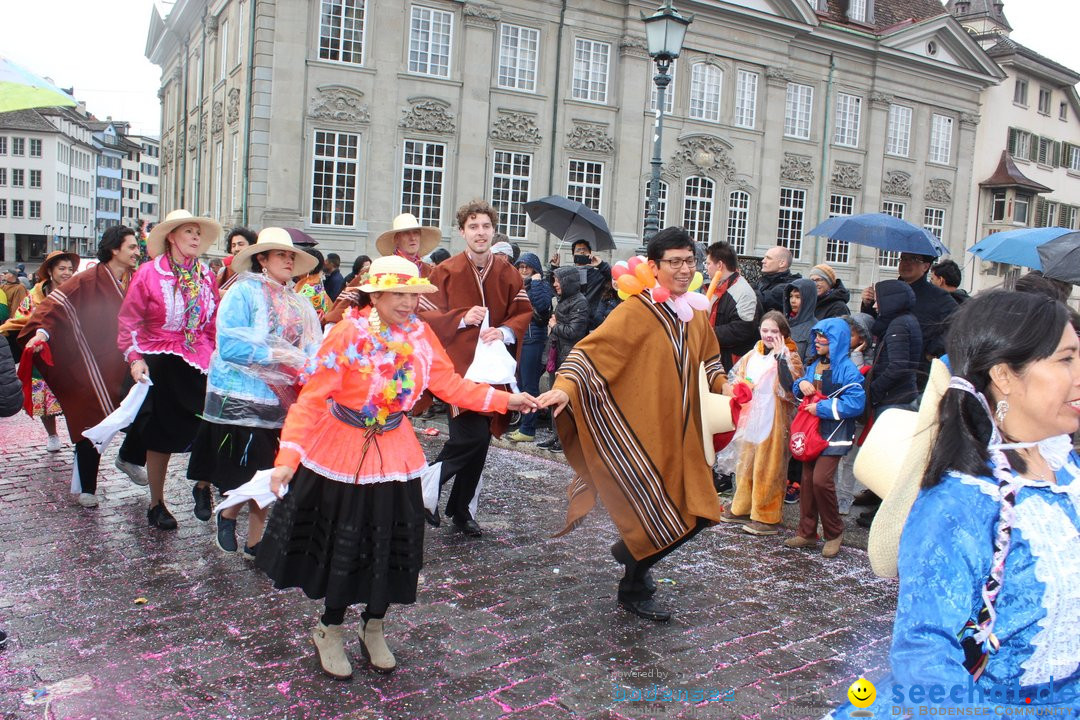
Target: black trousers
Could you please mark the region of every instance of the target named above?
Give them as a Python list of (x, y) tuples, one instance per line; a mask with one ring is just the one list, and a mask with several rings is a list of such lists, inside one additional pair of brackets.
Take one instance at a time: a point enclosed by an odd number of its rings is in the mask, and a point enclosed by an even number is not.
[(623, 540), (620, 540), (612, 546), (611, 551), (616, 560), (625, 566), (625, 573), (619, 584), (618, 595), (619, 600), (638, 601), (647, 599), (650, 594), (645, 585), (644, 579), (647, 572), (657, 563), (708, 526), (708, 520), (699, 518), (697, 525), (683, 537), (671, 545), (651, 555), (636, 561)]
[(442, 463), (439, 487), (456, 477), (446, 506), (446, 514), (463, 522), (471, 518), (469, 506), (478, 486), (485, 463), (490, 443), (490, 417), (469, 411), (465, 411), (449, 420), (449, 437), (435, 461)]
[[(97, 488), (97, 478), (100, 461), (100, 455), (94, 447), (92, 442), (84, 438), (75, 443), (75, 461), (78, 465), (80, 479), (83, 493), (94, 494)], [(142, 445), (137, 433), (125, 433), (125, 438), (119, 450), (119, 459), (141, 467), (146, 465), (146, 450)]]

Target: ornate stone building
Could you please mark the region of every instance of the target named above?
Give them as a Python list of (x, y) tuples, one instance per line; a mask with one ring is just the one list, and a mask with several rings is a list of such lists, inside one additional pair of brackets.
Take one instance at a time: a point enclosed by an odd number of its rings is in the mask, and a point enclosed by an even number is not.
[[(545, 233), (525, 220), (521, 202), (553, 193), (578, 198), (607, 217), (624, 256), (640, 244), (653, 135), (652, 63), (645, 50), (642, 14), (656, 5), (622, 1), (505, 0), (497, 5), (443, 0), (391, 3), (374, 0), (178, 0), (167, 17), (153, 16), (145, 53), (162, 68), (161, 214), (180, 206), (232, 223), (297, 225), (346, 258), (372, 251), (374, 238), (403, 210), (442, 228), (447, 244), (459, 248), (453, 213), (459, 203), (484, 196), (501, 207), (505, 231), (524, 247), (555, 251)], [(745, 254), (758, 255), (778, 241), (792, 248), (801, 266), (828, 260), (856, 287), (870, 281), (891, 259), (806, 236), (805, 231), (831, 214), (885, 210), (931, 227), (958, 251), (967, 239), (973, 152), (981, 92), (1002, 78), (1000, 70), (937, 0), (850, 0), (750, 0), (719, 2), (686, 0), (679, 9), (695, 13), (665, 106), (662, 224), (683, 224), (703, 241), (730, 240)]]

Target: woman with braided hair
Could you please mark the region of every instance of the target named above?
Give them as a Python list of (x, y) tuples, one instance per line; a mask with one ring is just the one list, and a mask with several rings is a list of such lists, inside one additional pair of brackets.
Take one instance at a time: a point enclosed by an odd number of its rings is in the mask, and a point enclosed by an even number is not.
[[(1050, 297), (993, 290), (970, 299), (953, 316), (946, 346), (953, 376), (939, 403), (937, 430), (919, 492), (903, 525), (898, 560), (900, 587), (891, 648), (892, 676), (875, 683), (878, 701), (869, 710), (898, 715), (901, 707), (934, 705), (943, 708), (999, 709), (998, 714), (1052, 714), (1051, 709), (1080, 707), (1080, 461), (1070, 437), (1080, 428), (1080, 343), (1065, 306)], [(847, 717), (851, 708), (846, 705), (836, 717)], [(936, 695), (925, 691), (943, 687)]]

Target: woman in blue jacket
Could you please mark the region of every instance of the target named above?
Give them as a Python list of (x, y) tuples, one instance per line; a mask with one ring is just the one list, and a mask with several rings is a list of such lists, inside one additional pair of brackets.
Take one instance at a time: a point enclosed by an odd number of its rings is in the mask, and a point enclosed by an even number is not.
[[(539, 381), (544, 371), (543, 352), (547, 338), (547, 326), (552, 313), (552, 301), (554, 297), (554, 288), (550, 283), (544, 280), (541, 262), (535, 254), (526, 252), (521, 255), (516, 264), (533, 309), (532, 319), (524, 337), (518, 370), (519, 385), (524, 392), (534, 395), (539, 395)], [(519, 428), (507, 437), (511, 442), (532, 442), (535, 438), (535, 428), (537, 417), (535, 413), (522, 414)]]
[(800, 400), (818, 391), (827, 398), (808, 405), (806, 410), (820, 418), (819, 433), (829, 444), (816, 460), (803, 463), (800, 502), (800, 521), (796, 535), (784, 542), (789, 548), (812, 548), (817, 542), (817, 527), (820, 518), (825, 542), (822, 555), (830, 559), (838, 553), (841, 545), (844, 526), (838, 510), (834, 479), (840, 460), (852, 447), (856, 420), (864, 411), (866, 395), (862, 384), (863, 378), (850, 358), (850, 328), (845, 320), (838, 318), (829, 318), (816, 323), (810, 333), (817, 354), (808, 366), (805, 375), (793, 385), (793, 394)]

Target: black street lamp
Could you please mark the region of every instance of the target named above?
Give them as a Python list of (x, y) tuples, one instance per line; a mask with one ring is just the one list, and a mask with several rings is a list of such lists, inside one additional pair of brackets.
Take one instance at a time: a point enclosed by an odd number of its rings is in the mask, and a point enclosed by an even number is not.
[(641, 15), (645, 25), (648, 53), (656, 64), (657, 72), (653, 79), (657, 89), (657, 105), (655, 113), (655, 126), (653, 142), (652, 175), (649, 191), (648, 210), (646, 214), (643, 246), (646, 246), (659, 229), (659, 190), (662, 161), (661, 148), (666, 87), (670, 84), (671, 78), (669, 71), (671, 64), (681, 52), (687, 28), (693, 19), (693, 15), (682, 16), (671, 4), (671, 0), (667, 1), (650, 16)]

